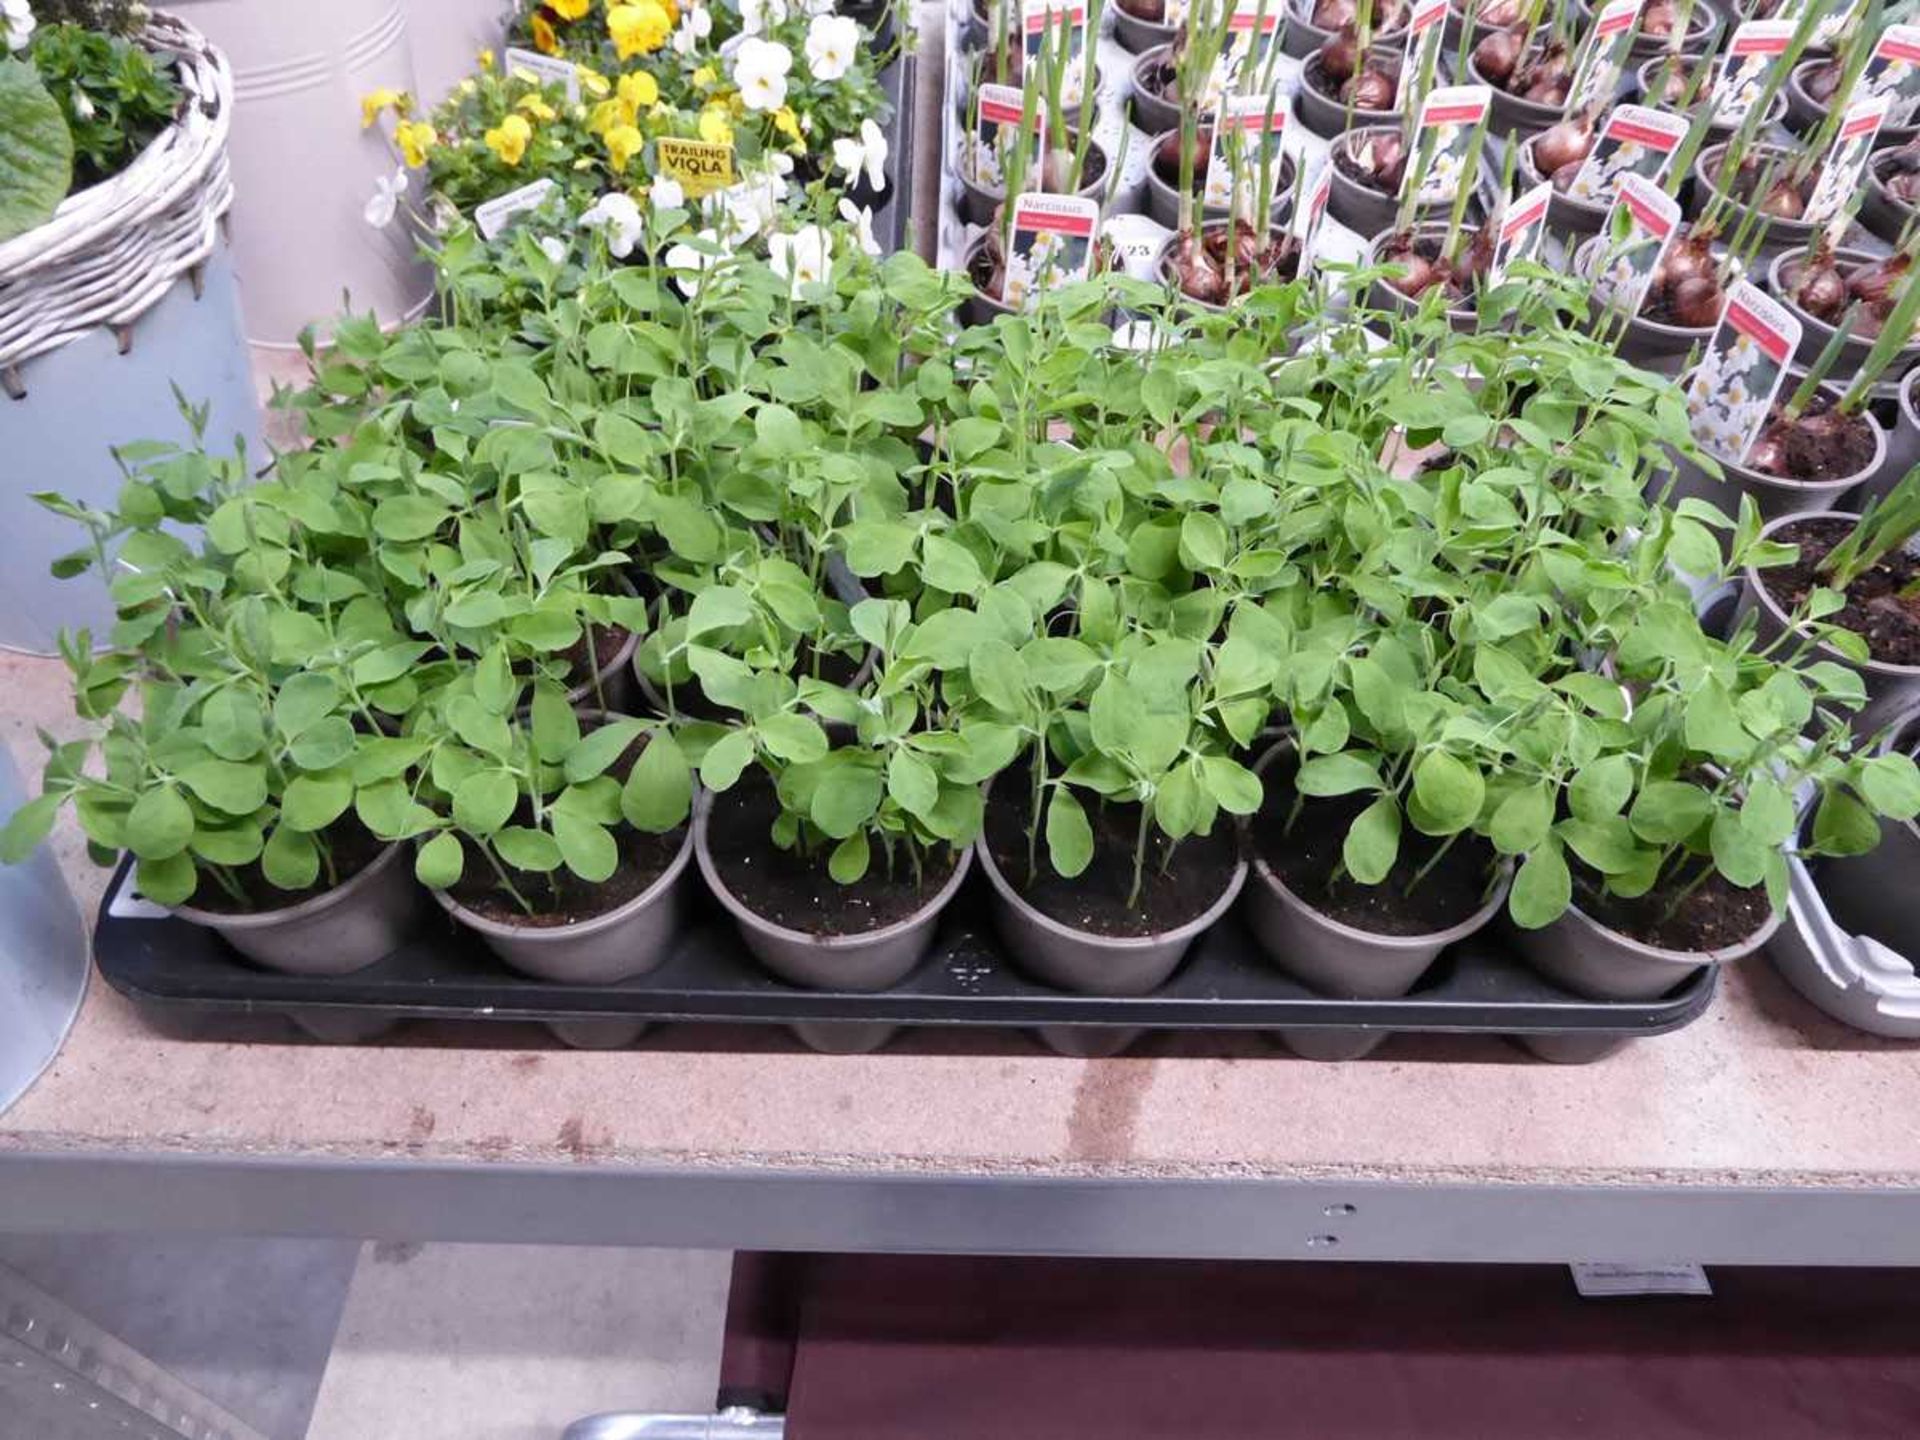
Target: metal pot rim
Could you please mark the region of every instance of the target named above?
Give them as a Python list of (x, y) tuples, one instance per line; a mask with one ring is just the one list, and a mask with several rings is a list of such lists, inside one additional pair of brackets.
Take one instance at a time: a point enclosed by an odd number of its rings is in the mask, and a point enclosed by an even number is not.
[(537, 926), (503, 923), (487, 918), (461, 904), (444, 890), (429, 890), (435, 901), (459, 923), (484, 936), (534, 944), (560, 944), (585, 938), (611, 928), (664, 897), (684, 873), (692, 857), (692, 817), (683, 824), (683, 840), (668, 866), (644, 892), (613, 910), (591, 918), (559, 926)]
[(372, 884), (373, 880), (391, 868), (402, 850), (401, 842), (390, 842), (376, 858), (356, 874), (332, 888), (295, 904), (270, 910), (230, 914), (202, 909), (188, 904), (166, 907), (178, 918), (215, 930), (265, 930), (309, 919), (338, 907)]
[(1644, 960), (1672, 964), (1681, 969), (1692, 970), (1704, 964), (1729, 963), (1743, 958), (1763, 948), (1786, 919), (1786, 909), (1770, 907), (1770, 915), (1748, 938), (1721, 949), (1705, 951), (1676, 951), (1645, 944), (1606, 925), (1589, 915), (1576, 904), (1570, 904), (1558, 923), (1567, 922), (1597, 933), (1613, 944)]

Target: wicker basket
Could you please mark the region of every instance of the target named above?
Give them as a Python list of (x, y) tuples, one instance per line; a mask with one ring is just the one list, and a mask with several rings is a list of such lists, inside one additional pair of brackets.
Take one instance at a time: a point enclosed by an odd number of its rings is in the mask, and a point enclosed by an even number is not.
[(48, 222), (0, 246), (0, 374), (17, 393), (17, 367), (97, 328), (128, 326), (166, 293), (179, 278), (207, 261), (218, 243), (220, 222), (233, 200), (226, 150), (234, 90), (227, 62), (198, 32), (174, 16), (154, 11), (141, 38), (148, 50), (173, 57), (186, 100), (181, 115), (120, 174), (67, 198)]

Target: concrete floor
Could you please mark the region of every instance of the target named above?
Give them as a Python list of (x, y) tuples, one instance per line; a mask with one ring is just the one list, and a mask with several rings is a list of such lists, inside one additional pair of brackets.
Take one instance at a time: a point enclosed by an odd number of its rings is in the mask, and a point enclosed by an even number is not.
[(723, 1252), (250, 1240), (166, 1240), (113, 1236), (0, 1236), (1, 1261), (273, 1440), (556, 1440), (570, 1421), (605, 1410), (708, 1411), (715, 1397), (729, 1260)]

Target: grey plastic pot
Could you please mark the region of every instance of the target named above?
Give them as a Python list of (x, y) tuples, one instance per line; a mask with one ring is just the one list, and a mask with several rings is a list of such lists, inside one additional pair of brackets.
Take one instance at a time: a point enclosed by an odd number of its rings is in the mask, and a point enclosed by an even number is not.
[(1108, 11), (1112, 18), (1115, 35), (1122, 47), (1130, 53), (1138, 55), (1150, 50), (1170, 46), (1182, 27), (1138, 18), (1117, 0)]
[(499, 922), (466, 908), (445, 891), (432, 891), (437, 902), (460, 926), (474, 932), (498, 958), (514, 969), (542, 979), (565, 984), (607, 984), (646, 973), (663, 964), (682, 929), (688, 895), (692, 839), (690, 826), (669, 866), (644, 892), (610, 912), (570, 924), (546, 927)]
[[(1164, 242), (1154, 263), (1154, 278), (1167, 287), (1170, 292), (1178, 292), (1178, 304), (1192, 310), (1224, 315), (1231, 306), (1217, 304), (1186, 293), (1181, 289), (1179, 278), (1172, 260), (1173, 252), (1183, 232), (1172, 232), (1167, 234)], [(1227, 222), (1223, 219), (1204, 226), (1203, 234), (1224, 229)], [(1237, 304), (1241, 297), (1236, 296), (1233, 303)]]
[[(1868, 696), (1867, 704), (1852, 721), (1856, 734), (1869, 735), (1896, 720), (1920, 704), (1920, 667), (1901, 666), (1873, 660), (1854, 661), (1824, 641), (1816, 641), (1814, 648), (1817, 657), (1843, 666), (1862, 676)], [(1756, 617), (1759, 641), (1764, 646), (1784, 635), (1791, 624), (1789, 615), (1764, 585), (1761, 573), (1749, 566), (1744, 572), (1739, 617), (1752, 613)], [(1785, 515), (1763, 528), (1761, 539), (1776, 539), (1784, 528), (1799, 520), (1816, 519), (1857, 520), (1857, 515), (1822, 509)]]
[[(1749, 241), (1758, 240), (1756, 262), (1767, 260), (1784, 251), (1805, 250), (1816, 228), (1802, 220), (1761, 217), (1755, 221)], [(1688, 219), (1699, 218), (1718, 189), (1714, 180), (1726, 147), (1720, 144), (1704, 148), (1696, 159), (1693, 172), (1693, 181), (1684, 212)], [(1741, 200), (1730, 199), (1721, 230), (1729, 235), (1741, 232), (1743, 223), (1752, 212), (1752, 207)], [(1792, 159), (1791, 153), (1778, 146), (1757, 143), (1748, 154), (1757, 158), (1762, 172), (1776, 157), (1783, 165)]]
[[(1281, 38), (1282, 53), (1302, 61), (1336, 38), (1338, 31), (1315, 24), (1311, 19), (1313, 0), (1288, 0)], [(1404, 50), (1406, 38), (1406, 24), (1404, 20), (1396, 28), (1378, 32), (1374, 38), (1374, 44)]]
[[(1466, 28), (1465, 6), (1461, 0), (1451, 0), (1444, 26), (1444, 56), (1451, 56), (1458, 53), (1462, 31)], [(1473, 25), (1473, 36), (1467, 47), (1469, 53), (1486, 37), (1498, 30), (1510, 27), (1486, 23), (1476, 19)], [(1479, 0), (1475, 8), (1482, 11), (1485, 7), (1485, 0)]]
[(1573, 906), (1562, 917), (1544, 928), (1530, 930), (1511, 927), (1512, 941), (1533, 968), (1565, 989), (1592, 999), (1626, 1001), (1653, 1000), (1667, 993), (1707, 965), (1736, 961), (1762, 948), (1781, 925), (1784, 916), (1776, 911), (1754, 934), (1735, 945), (1711, 952), (1678, 952), (1647, 945), (1604, 926)]
[(1470, 53), (1466, 68), (1470, 78), (1466, 83), (1489, 86), (1491, 91), (1491, 111), (1488, 122), (1489, 133), (1515, 140), (1522, 139), (1539, 133), (1566, 118), (1566, 106), (1555, 107), (1531, 101), (1509, 94), (1504, 88), (1491, 84), (1479, 70), (1475, 59)]
[[(1395, 999), (1408, 993), (1445, 948), (1475, 934), (1493, 920), (1505, 902), (1511, 877), (1503, 872), (1485, 904), (1460, 923), (1439, 932), (1410, 936), (1378, 933), (1351, 926), (1322, 913), (1294, 893), (1256, 850), (1250, 863), (1252, 873), (1242, 896), (1242, 913), (1266, 957), (1280, 969), (1325, 995), (1358, 999)], [(1294, 741), (1286, 738), (1268, 749), (1256, 765), (1256, 772), (1263, 776), (1275, 762), (1294, 753)]]
[[(1555, 187), (1549, 198), (1546, 224), (1550, 231), (1572, 239), (1584, 239), (1598, 234), (1611, 207), (1608, 202), (1577, 199)], [(1519, 176), (1516, 189), (1522, 193), (1548, 179), (1540, 171), (1534, 157), (1534, 145), (1539, 135), (1527, 136), (1519, 145), (1516, 166)]]
[(1895, 159), (1892, 151), (1877, 151), (1868, 161), (1860, 191), (1861, 203), (1857, 218), (1859, 224), (1872, 234), (1891, 245), (1897, 245), (1916, 214), (1916, 207), (1892, 194), (1887, 187), (1887, 178), (1893, 171)]
[[(1827, 118), (1829, 106), (1813, 99), (1807, 92), (1805, 83), (1814, 69), (1829, 62), (1822, 59), (1804, 60), (1793, 69), (1783, 89), (1787, 110), (1785, 126), (1796, 135), (1808, 136)], [(1920, 132), (1920, 126), (1911, 123), (1898, 125), (1884, 123), (1874, 141), (1874, 150), (1894, 148), (1911, 142)]]
[[(1394, 224), (1398, 214), (1399, 198), (1355, 181), (1341, 169), (1337, 159), (1343, 153), (1351, 156), (1373, 136), (1398, 133), (1397, 126), (1366, 126), (1347, 131), (1330, 141), (1332, 168), (1330, 172), (1328, 211), (1335, 220), (1364, 239), (1381, 234)], [(1416, 209), (1416, 223), (1446, 219), (1453, 202), (1449, 199), (1419, 205)]]
[(216, 932), (237, 950), (261, 966), (284, 973), (317, 976), (346, 974), (373, 964), (399, 948), (419, 924), (422, 914), (421, 896), (403, 845), (389, 845), (370, 865), (329, 891), (289, 907), (246, 914), (224, 914), (187, 905), (172, 907), (173, 915)]
[[(1629, 318), (1616, 350), (1620, 357), (1643, 368), (1662, 374), (1678, 376), (1686, 366), (1689, 358), (1705, 347), (1712, 337), (1712, 327), (1690, 328), (1654, 321), (1637, 314)], [(1600, 237), (1594, 236), (1581, 243), (1573, 257), (1574, 274), (1591, 278), (1603, 243)]]
[[(1676, 457), (1671, 503), (1690, 497), (1701, 498), (1731, 514), (1737, 510), (1740, 493), (1752, 494), (1764, 518), (1775, 519), (1816, 512), (1827, 513), (1847, 492), (1883, 471), (1887, 433), (1870, 412), (1862, 412), (1875, 437), (1874, 459), (1859, 473), (1834, 480), (1807, 482), (1784, 479), (1757, 471), (1744, 464), (1718, 457), (1725, 479), (1716, 479), (1684, 456)], [(1657, 495), (1666, 483), (1664, 475), (1655, 474), (1647, 493)], [(1837, 399), (1840, 392), (1836, 386), (1821, 387)], [(1683, 389), (1691, 375), (1691, 370), (1680, 378)]]
[[(1920, 823), (1882, 820), (1879, 847), (1863, 855), (1820, 859), (1813, 874), (1834, 921), (1849, 933), (1868, 936), (1911, 958), (1920, 959)], [(1909, 712), (1895, 723), (1880, 747), (1884, 752), (1913, 755), (1920, 750), (1920, 712)]]
[[(1660, 110), (1673, 108), (1651, 98), (1654, 75), (1666, 57), (1661, 53), (1641, 60), (1634, 72), (1633, 93), (1638, 102)], [(1784, 93), (1777, 93), (1773, 98), (1759, 132), (1763, 139), (1771, 129), (1784, 123), (1787, 111), (1787, 101)], [(1718, 138), (1729, 138), (1738, 125), (1720, 123), (1717, 119), (1709, 124), (1709, 135)]]
[[(1368, 304), (1376, 312), (1391, 312), (1410, 319), (1419, 309), (1421, 302), (1411, 298), (1384, 279), (1377, 279), (1369, 285)], [(1454, 331), (1470, 333), (1478, 328), (1479, 318), (1476, 308), (1449, 308), (1446, 313)], [(1369, 268), (1381, 264), (1380, 252), (1394, 236), (1391, 231), (1374, 236), (1366, 251), (1366, 264)], [(1413, 238), (1446, 238), (1448, 221), (1422, 223), (1413, 227)], [(1464, 246), (1478, 227), (1462, 226), (1461, 242)]]
[(1129, 72), (1129, 89), (1132, 117), (1136, 128), (1148, 135), (1159, 135), (1179, 126), (1183, 108), (1178, 103), (1167, 100), (1143, 83), (1142, 76), (1171, 63), (1171, 45), (1144, 52), (1137, 56)]
[[(1708, 0), (1696, 0), (1689, 17), (1687, 33), (1680, 47), (1681, 54), (1704, 55), (1716, 50), (1725, 22), (1719, 8)], [(1670, 48), (1671, 37), (1666, 35), (1649, 35), (1636, 26), (1629, 48), (1629, 62), (1657, 57)], [(1587, 0), (1575, 0), (1575, 8), (1579, 18), (1578, 32), (1584, 35), (1594, 17), (1594, 6)]]
[[(1171, 229), (1179, 225), (1180, 196), (1176, 187), (1166, 182), (1159, 173), (1157, 158), (1162, 148), (1171, 146), (1177, 158), (1180, 135), (1176, 129), (1155, 137), (1150, 144), (1147, 172), (1147, 213), (1157, 223)], [(1270, 212), (1273, 225), (1283, 224), (1293, 204), (1297, 165), (1291, 155), (1284, 155)], [(1230, 212), (1227, 205), (1205, 204), (1201, 207), (1203, 224), (1226, 221)], [(1203, 150), (1210, 144), (1211, 126), (1202, 126), (1199, 131), (1199, 144)], [(1195, 186), (1200, 187), (1204, 181), (1204, 174), (1195, 174)]]
[[(1385, 126), (1400, 128), (1406, 115), (1402, 109), (1380, 110), (1352, 107), (1326, 87), (1317, 52), (1302, 62), (1300, 84), (1295, 100), (1297, 117), (1308, 130), (1328, 141), (1349, 129)], [(1388, 63), (1390, 70), (1397, 70), (1399, 52), (1386, 53), (1377, 45), (1371, 53), (1376, 61)]]
[[(1834, 335), (1837, 328), (1808, 313), (1793, 296), (1792, 276), (1804, 263), (1804, 252), (1784, 252), (1774, 257), (1765, 274), (1765, 288), (1794, 314), (1802, 326), (1802, 335), (1795, 354), (1795, 363), (1802, 367), (1812, 367)], [(1826, 378), (1841, 384), (1856, 375), (1875, 346), (1875, 339), (1849, 335)], [(1833, 256), (1843, 270), (1882, 258), (1862, 249), (1842, 248), (1835, 251)], [(1920, 362), (1920, 341), (1903, 348), (1893, 363), (1896, 374)]]
[(1879, 474), (1864, 483), (1851, 502), (1855, 509), (1861, 508), (1867, 500), (1884, 497), (1920, 460), (1920, 409), (1916, 409), (1916, 383), (1920, 381), (1920, 368), (1909, 372), (1898, 385), (1894, 400), (1894, 424), (1888, 433), (1886, 457)]
[[(960, 189), (959, 211), (964, 221), (971, 226), (990, 226), (1006, 199), (1005, 187), (986, 187), (963, 174), (958, 177)], [(1103, 201), (1110, 173), (1109, 158), (1104, 147), (1097, 140), (1090, 143), (1089, 168), (1092, 154), (1099, 153), (1102, 163), (1098, 178), (1087, 183), (1075, 192), (1079, 197)]]
[(962, 851), (949, 878), (912, 916), (890, 925), (857, 934), (823, 935), (796, 930), (771, 922), (750, 909), (725, 883), (714, 861), (708, 840), (714, 797), (707, 794), (696, 807), (692, 841), (699, 869), (710, 891), (733, 919), (744, 944), (766, 968), (782, 979), (804, 988), (866, 992), (885, 990), (901, 982), (919, 965), (934, 940), (940, 917), (966, 878), (973, 852)]
[(1237, 863), (1219, 897), (1200, 915), (1173, 930), (1149, 936), (1112, 937), (1078, 929), (1051, 918), (1029, 903), (1000, 871), (983, 839), (974, 848), (990, 886), (989, 903), (995, 925), (1015, 964), (1042, 982), (1077, 993), (1110, 996), (1134, 996), (1152, 993), (1172, 976), (1193, 941), (1224, 916), (1240, 892), (1246, 876), (1245, 862)]

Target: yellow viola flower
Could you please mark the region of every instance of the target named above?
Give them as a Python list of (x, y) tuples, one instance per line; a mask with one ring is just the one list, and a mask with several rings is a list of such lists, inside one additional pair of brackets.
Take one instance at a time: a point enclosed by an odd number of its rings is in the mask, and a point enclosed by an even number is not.
[(586, 122), (586, 127), (590, 133), (603, 137), (611, 128), (624, 123), (631, 123), (633, 118), (625, 103), (617, 99), (606, 99), (593, 106)]
[(604, 75), (586, 66), (579, 66), (577, 70), (582, 93), (596, 99), (606, 97), (611, 91), (610, 83)]
[(635, 71), (622, 76), (618, 83), (619, 99), (635, 113), (642, 109), (651, 107), (659, 101), (660, 93), (658, 82), (652, 74), (644, 71)]
[(517, 109), (537, 121), (550, 122), (557, 118), (557, 112), (539, 94), (529, 94), (522, 97), (517, 103)]
[(532, 128), (526, 119), (518, 114), (510, 114), (504, 118), (499, 126), (485, 132), (483, 139), (486, 146), (508, 167), (518, 166), (524, 156), (532, 135)]
[(716, 70), (712, 65), (702, 65), (692, 74), (692, 83), (702, 89), (710, 88), (717, 83), (718, 77)]
[(361, 98), (361, 109), (363, 129), (372, 127), (383, 113), (390, 108), (401, 114), (405, 113), (406, 98), (402, 93), (382, 86)]
[(591, 8), (591, 0), (545, 0), (546, 5), (564, 20), (576, 21), (586, 16)]
[(493, 69), (495, 64), (495, 52), (490, 48), (483, 48), (477, 54), (477, 60), (481, 69), (489, 71)]
[(552, 25), (541, 12), (537, 11), (531, 17), (530, 28), (535, 48), (539, 53), (547, 55), (557, 55), (560, 49), (556, 33)]
[(425, 122), (409, 121), (397, 125), (395, 132), (395, 139), (399, 146), (406, 165), (412, 168), (418, 168), (427, 164), (428, 154), (438, 142), (437, 133), (432, 125)]
[(701, 111), (698, 122), (699, 138), (715, 144), (731, 144), (733, 137), (733, 128), (726, 110), (722, 108), (709, 107)]
[(802, 136), (797, 117), (791, 106), (781, 106), (772, 116), (775, 129), (778, 133), (785, 135), (795, 142), (802, 142)]
[(633, 3), (615, 3), (607, 12), (608, 31), (615, 44), (617, 55), (624, 60), (638, 54), (650, 54), (665, 44), (674, 25), (662, 0), (633, 0)]
[(631, 125), (619, 125), (608, 131), (605, 138), (611, 168), (617, 173), (623, 174), (634, 156), (639, 153), (645, 142), (645, 138), (637, 128)]

